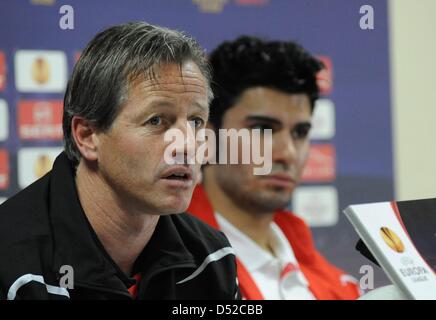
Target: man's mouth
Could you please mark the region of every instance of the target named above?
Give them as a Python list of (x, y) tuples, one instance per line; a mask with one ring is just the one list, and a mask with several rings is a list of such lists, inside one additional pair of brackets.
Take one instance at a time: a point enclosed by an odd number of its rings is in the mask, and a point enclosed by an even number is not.
[(295, 186), (296, 185), (296, 181), (291, 175), (284, 173), (273, 173), (273, 174), (262, 176), (262, 180), (263, 180), (270, 185), (277, 187), (290, 188)]
[(177, 180), (188, 180), (189, 178), (190, 177), (186, 174), (180, 173), (175, 173), (177, 174), (173, 174), (164, 178), (164, 179)]
[(183, 166), (176, 166), (168, 169), (164, 171), (164, 172), (161, 179), (166, 181), (170, 186), (175, 187), (190, 187), (193, 183), (193, 171), (189, 167)]

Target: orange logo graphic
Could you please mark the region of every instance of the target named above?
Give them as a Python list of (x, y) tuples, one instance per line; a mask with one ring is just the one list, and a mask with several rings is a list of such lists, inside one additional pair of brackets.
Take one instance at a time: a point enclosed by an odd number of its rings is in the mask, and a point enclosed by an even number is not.
[(40, 57), (36, 59), (35, 60), (32, 65), (32, 70), (31, 70), (34, 81), (40, 85), (42, 85), (48, 82), (50, 78), (50, 66), (48, 62), (44, 59)]
[(390, 229), (386, 227), (382, 227), (381, 229), (380, 227), (380, 234), (385, 243), (393, 250), (399, 253), (400, 253), (404, 252), (405, 248), (403, 243), (396, 233)]
[(45, 155), (41, 155), (35, 160), (34, 171), (35, 177), (38, 179), (42, 177), (48, 172), (52, 169), (53, 161), (49, 156)]
[(193, 0), (193, 3), (198, 5), (200, 11), (208, 13), (218, 13), (222, 12), (225, 5), (228, 1), (229, 0)]

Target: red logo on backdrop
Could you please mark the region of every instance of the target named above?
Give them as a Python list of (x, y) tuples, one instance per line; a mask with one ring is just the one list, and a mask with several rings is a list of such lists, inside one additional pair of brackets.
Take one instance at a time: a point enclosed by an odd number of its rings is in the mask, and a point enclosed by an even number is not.
[(333, 64), (330, 58), (326, 56), (318, 56), (317, 58), (322, 62), (323, 62), (325, 68), (320, 71), (317, 75), (317, 83), (321, 94), (324, 95), (330, 95), (333, 89)]
[(76, 64), (80, 58), (81, 54), (81, 52), (75, 52), (74, 57), (74, 64)]
[(47, 101), (20, 101), (18, 105), (18, 119), (19, 135), (22, 140), (38, 140), (42, 139), (47, 140), (57, 140), (62, 139), (63, 135), (62, 128), (62, 123), (63, 103), (61, 100)]
[(7, 151), (5, 150), (0, 150), (0, 189), (7, 189), (9, 186), (9, 156)]
[(303, 172), (302, 181), (307, 182), (330, 182), (335, 180), (336, 176), (336, 154), (334, 146), (330, 144), (320, 144), (316, 145), (312, 145), (310, 148), (309, 157), (305, 168)]
[(5, 89), (6, 85), (6, 64), (4, 52), (0, 51), (0, 91), (2, 91)]
[(234, 2), (238, 5), (245, 6), (261, 6), (265, 5), (270, 1), (268, 0), (237, 0)]

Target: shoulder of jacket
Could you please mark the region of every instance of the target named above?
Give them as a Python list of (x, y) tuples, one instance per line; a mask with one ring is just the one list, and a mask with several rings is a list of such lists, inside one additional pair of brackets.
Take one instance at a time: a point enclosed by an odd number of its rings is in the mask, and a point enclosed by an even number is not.
[(212, 227), (191, 214), (185, 213), (181, 213), (183, 214), (172, 215), (172, 219), (182, 236), (188, 238), (186, 239), (195, 240), (201, 242), (203, 245), (210, 246), (215, 249), (219, 249), (221, 247), (229, 247), (230, 244), (226, 236), (220, 231)]
[(17, 246), (21, 248), (40, 242), (42, 238), (49, 236), (49, 232), (50, 226), (48, 220), (48, 176), (45, 176), (9, 199), (0, 206), (0, 233), (2, 236), (2, 240), (0, 243), (0, 252), (5, 253), (5, 252), (14, 251)]

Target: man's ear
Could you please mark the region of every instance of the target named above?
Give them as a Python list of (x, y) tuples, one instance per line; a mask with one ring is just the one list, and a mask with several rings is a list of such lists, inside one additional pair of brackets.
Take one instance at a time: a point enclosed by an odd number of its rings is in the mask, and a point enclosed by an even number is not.
[(91, 124), (88, 120), (78, 116), (74, 116), (72, 119), (71, 132), (73, 140), (74, 138), (75, 143), (83, 158), (89, 161), (96, 161), (98, 158), (98, 154), (97, 150), (98, 144), (98, 139), (95, 128)]

